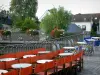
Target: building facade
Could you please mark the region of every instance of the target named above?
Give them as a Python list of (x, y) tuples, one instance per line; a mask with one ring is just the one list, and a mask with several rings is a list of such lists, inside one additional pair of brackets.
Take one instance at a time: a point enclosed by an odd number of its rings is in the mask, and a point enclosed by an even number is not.
[(74, 15), (72, 17), (72, 23), (73, 23), (80, 27), (81, 28), (85, 26), (86, 26), (86, 31), (91, 31), (92, 29), (92, 28), (93, 23), (98, 23), (97, 30), (97, 32), (100, 32), (100, 13), (96, 13), (86, 14), (79, 14), (81, 13)]

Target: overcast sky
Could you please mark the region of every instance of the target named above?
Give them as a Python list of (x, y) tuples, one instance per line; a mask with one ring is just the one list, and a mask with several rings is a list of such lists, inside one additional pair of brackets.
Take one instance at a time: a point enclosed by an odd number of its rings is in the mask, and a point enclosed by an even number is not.
[[(39, 17), (41, 17), (44, 13), (45, 11), (54, 7), (57, 7), (55, 8), (59, 7), (59, 5), (64, 7), (65, 9), (70, 11), (74, 14), (81, 13), (100, 13), (100, 0), (38, 0), (38, 10), (36, 15)], [(10, 3), (11, 0), (0, 0), (0, 6), (3, 5), (5, 10), (6, 8), (8, 11)]]

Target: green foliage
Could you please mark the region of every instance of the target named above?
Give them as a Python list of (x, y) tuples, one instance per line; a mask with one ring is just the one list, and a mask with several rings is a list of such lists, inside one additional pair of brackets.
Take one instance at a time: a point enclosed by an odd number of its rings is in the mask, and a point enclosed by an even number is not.
[(11, 35), (11, 32), (6, 30), (1, 34), (6, 36), (8, 35)]
[(97, 36), (97, 33), (95, 31), (91, 30), (91, 36)]
[(69, 24), (70, 24), (71, 20), (71, 13), (68, 11), (64, 10), (64, 8), (62, 7), (57, 8), (59, 9), (54, 8), (50, 10), (49, 11), (46, 15), (46, 17), (45, 15), (41, 22), (40, 27), (41, 28), (46, 32), (44, 33), (50, 34), (51, 31), (56, 27), (58, 27), (60, 29), (67, 29)]
[(31, 18), (27, 18), (22, 22), (22, 21), (18, 23), (22, 23), (21, 28), (23, 30), (21, 31), (26, 31), (28, 29), (38, 29), (38, 27), (36, 23), (34, 22), (36, 21), (31, 19)]
[[(10, 8), (11, 16), (13, 20), (13, 25), (16, 25), (17, 23), (17, 27), (21, 27), (19, 26), (23, 24), (21, 22), (27, 18), (36, 19), (36, 22), (39, 23), (37, 17), (35, 16), (37, 11), (37, 7), (38, 3), (37, 0), (11, 0)], [(19, 23), (19, 21), (20, 21), (20, 22)], [(25, 27), (24, 26), (24, 28), (25, 28)]]
[(56, 30), (55, 33), (55, 38), (59, 38), (59, 37), (63, 36), (63, 31)]
[(26, 17), (35, 18), (35, 16), (37, 9), (37, 4), (38, 6), (37, 0), (11, 0), (11, 5), (10, 9), (11, 11), (15, 16), (19, 16), (23, 18), (24, 20)]

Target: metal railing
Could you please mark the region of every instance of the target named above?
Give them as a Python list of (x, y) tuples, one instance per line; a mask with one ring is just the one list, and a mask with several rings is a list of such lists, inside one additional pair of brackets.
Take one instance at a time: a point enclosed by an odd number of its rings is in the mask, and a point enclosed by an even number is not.
[[(72, 46), (76, 45), (76, 42), (79, 41), (83, 41), (83, 34), (79, 33), (81, 34), (78, 34), (67, 36), (62, 37), (54, 39), (48, 39), (41, 41), (31, 41), (33, 40), (29, 41), (24, 41), (26, 40), (22, 41), (17, 41), (17, 43), (14, 42), (13, 44), (13, 41), (8, 41), (7, 43), (5, 42), (6, 43), (2, 43), (4, 42), (0, 43), (1, 49), (0, 50), (0, 54), (13, 53), (23, 51), (33, 50), (34, 49), (43, 47), (47, 49), (45, 50), (50, 50), (51, 51), (59, 49), (65, 46)], [(85, 34), (85, 36), (88, 36), (90, 34)]]

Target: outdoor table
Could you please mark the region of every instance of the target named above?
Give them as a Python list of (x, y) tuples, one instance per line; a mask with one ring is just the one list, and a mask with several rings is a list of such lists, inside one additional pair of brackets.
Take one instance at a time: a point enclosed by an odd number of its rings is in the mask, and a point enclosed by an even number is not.
[(3, 73), (7, 73), (9, 71), (1, 69), (0, 70), (0, 75)]
[(17, 58), (4, 58), (0, 59), (1, 62), (12, 61), (16, 59)]
[(94, 46), (95, 40), (93, 39), (86, 39), (86, 40), (91, 47), (91, 50), (90, 48), (89, 52), (91, 55), (94, 51)]
[(65, 49), (75, 49), (75, 47), (62, 47)]
[(23, 58), (34, 57), (37, 55), (24, 55)]
[(88, 44), (85, 42), (77, 42), (77, 44), (84, 45)]
[(99, 40), (100, 38), (100, 37), (91, 37), (92, 39)]
[(25, 63), (16, 63), (18, 64), (14, 64), (13, 63), (12, 68), (17, 69), (19, 69), (19, 75), (20, 75), (21, 68), (24, 68), (29, 67), (33, 64)]
[(50, 53), (50, 51), (39, 51), (38, 54), (45, 54)]
[(85, 42), (77, 42), (77, 44), (81, 45), (83, 50), (85, 50), (87, 48), (84, 46), (88, 44)]
[(73, 55), (75, 53), (60, 53), (59, 56), (61, 56), (61, 57)]
[(92, 39), (85, 39), (90, 42), (94, 42), (96, 40)]
[(25, 63), (16, 63), (18, 64), (14, 64), (13, 63), (12, 68), (16, 69), (25, 68), (31, 66), (33, 64)]
[(6, 62), (8, 61), (12, 61), (16, 59), (17, 58), (2, 58), (1, 60), (0, 58), (0, 62), (4, 62), (5, 66), (5, 70), (6, 68)]
[(37, 63), (42, 64), (44, 63), (53, 61), (54, 60), (47, 59), (43, 59), (41, 60), (37, 60)]
[(65, 50), (65, 52), (71, 52), (75, 50), (75, 47), (63, 47)]

